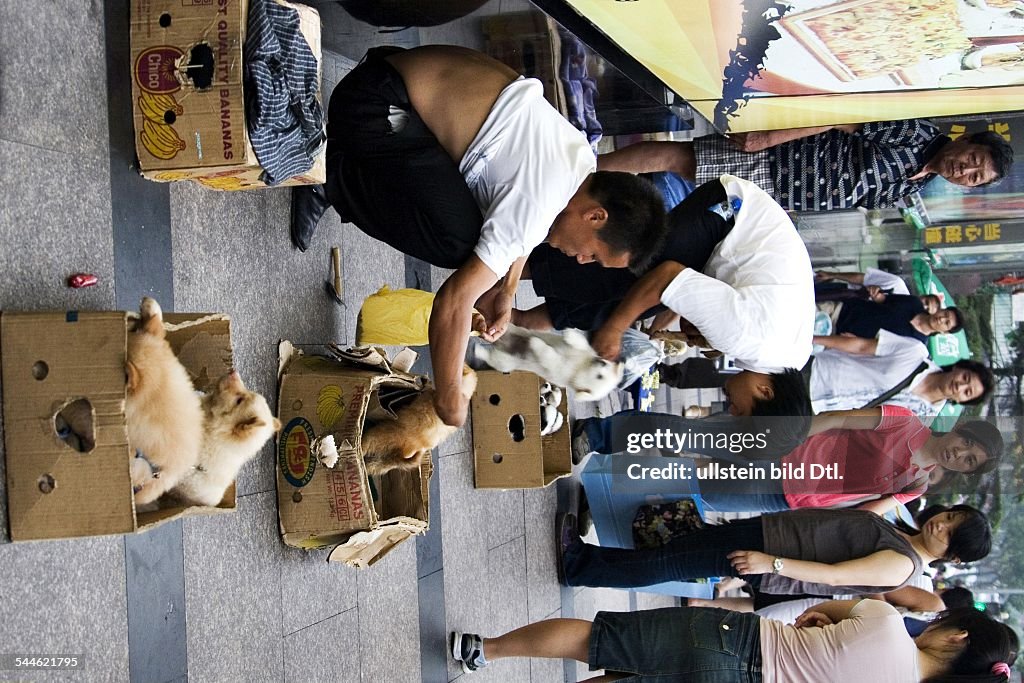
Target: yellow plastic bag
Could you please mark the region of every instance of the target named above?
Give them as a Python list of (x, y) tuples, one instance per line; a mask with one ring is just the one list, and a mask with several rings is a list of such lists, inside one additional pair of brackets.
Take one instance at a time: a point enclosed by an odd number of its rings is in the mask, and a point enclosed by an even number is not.
[(429, 344), (428, 333), (429, 320), (435, 294), (415, 289), (404, 289), (392, 290), (386, 285), (364, 300), (357, 320), (356, 345), (373, 345), (422, 346)]

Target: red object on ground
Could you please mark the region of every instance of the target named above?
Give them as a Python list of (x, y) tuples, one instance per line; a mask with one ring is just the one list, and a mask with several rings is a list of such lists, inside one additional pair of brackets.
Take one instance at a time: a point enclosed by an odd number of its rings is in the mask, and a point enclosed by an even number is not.
[(95, 275), (87, 273), (78, 273), (69, 277), (67, 283), (70, 288), (81, 288), (95, 285), (98, 281), (98, 277)]

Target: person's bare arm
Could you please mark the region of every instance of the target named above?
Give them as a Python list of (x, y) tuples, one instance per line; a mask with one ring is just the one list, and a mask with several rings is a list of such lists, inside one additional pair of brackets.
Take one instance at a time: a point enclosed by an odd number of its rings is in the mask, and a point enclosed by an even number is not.
[(947, 609), (940, 596), (930, 591), (914, 586), (905, 586), (899, 589), (883, 594), (883, 599), (893, 605), (903, 607), (914, 612), (935, 612)]
[(767, 131), (753, 131), (745, 133), (735, 133), (728, 135), (729, 139), (735, 143), (740, 150), (748, 152), (760, 151), (783, 143), (808, 137), (835, 129), (851, 134), (858, 131), (862, 128), (862, 124), (843, 124), (837, 125), (786, 129)]
[(841, 335), (815, 335), (812, 342), (829, 349), (833, 349), (856, 355), (875, 355), (878, 345), (878, 338), (873, 338), (869, 339), (860, 337)]
[(826, 600), (809, 608), (795, 619), (794, 624), (797, 628), (814, 627), (820, 627), (837, 623), (848, 618), (853, 608), (860, 603), (862, 599), (852, 599), (850, 600)]
[[(881, 550), (864, 557), (832, 564), (787, 558), (783, 558), (783, 567), (781, 575), (798, 581), (820, 583), (832, 586), (853, 586), (857, 585), (885, 587), (903, 584), (914, 569), (913, 562), (907, 557), (893, 550)], [(774, 556), (761, 552), (746, 550), (738, 550), (728, 554), (731, 564), (741, 574), (772, 574)]]
[(856, 509), (867, 510), (873, 512), (879, 516), (883, 516), (890, 511), (896, 508), (898, 502), (896, 498), (892, 496), (884, 496), (884, 497), (858, 505)]
[(486, 322), (484, 330), (480, 334), (486, 341), (493, 342), (503, 334), (511, 320), (514, 297), (528, 257), (521, 257), (513, 263), (506, 275), (498, 281), (477, 300), (476, 305), (477, 310), (483, 315)]
[(861, 272), (843, 272), (821, 271), (815, 271), (816, 281), (834, 280), (838, 280), (857, 285), (863, 285), (865, 273)]
[(621, 340), (624, 333), (643, 312), (660, 303), (662, 293), (677, 275), (685, 269), (684, 265), (671, 261), (667, 261), (657, 266), (633, 284), (623, 301), (619, 304), (604, 324), (593, 336), (591, 343), (596, 352), (602, 357), (608, 360), (617, 360), (620, 354)]
[(692, 144), (677, 142), (652, 142), (636, 143), (597, 157), (597, 168), (601, 171), (620, 171), (632, 173), (643, 173), (669, 171), (679, 174), (692, 180), (694, 169)]
[(436, 391), (434, 401), (436, 412), (447, 425), (460, 426), (465, 422), (469, 402), (461, 394), (462, 371), (472, 323), (472, 312), (475, 302), (498, 281), (495, 275), (474, 253), (466, 263), (452, 274), (439, 289), (434, 301), (429, 323), (429, 339)]
[(876, 429), (882, 421), (882, 407), (869, 408), (826, 412), (813, 416), (808, 437), (833, 429), (855, 429), (859, 430)]

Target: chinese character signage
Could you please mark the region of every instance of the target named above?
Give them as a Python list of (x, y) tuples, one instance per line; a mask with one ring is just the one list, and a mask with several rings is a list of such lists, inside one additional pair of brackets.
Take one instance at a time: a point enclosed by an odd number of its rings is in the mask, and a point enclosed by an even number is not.
[(926, 228), (924, 232), (924, 245), (930, 247), (939, 246), (963, 246), (980, 243), (999, 242), (1002, 238), (1002, 227), (1000, 223), (979, 224), (935, 226)]
[(724, 131), (745, 131), (1016, 110), (1024, 99), (1024, 22), (1015, 12), (1015, 4), (996, 0), (986, 3), (946, 0), (562, 0)]

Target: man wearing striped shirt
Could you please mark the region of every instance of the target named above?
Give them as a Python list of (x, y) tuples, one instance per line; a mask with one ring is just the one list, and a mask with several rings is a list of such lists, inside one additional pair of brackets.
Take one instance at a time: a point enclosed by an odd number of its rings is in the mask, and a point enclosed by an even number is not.
[(950, 139), (928, 120), (907, 120), (742, 133), (727, 136), (706, 136), (691, 142), (642, 142), (599, 157), (598, 167), (603, 170), (621, 170), (634, 172), (673, 171), (700, 184), (726, 173), (750, 180), (766, 191), (786, 210), (816, 211), (858, 208), (872, 209), (892, 206), (938, 176), (963, 187), (977, 187), (997, 181), (1008, 173), (1013, 160), (1013, 149), (1000, 135), (987, 131)]

